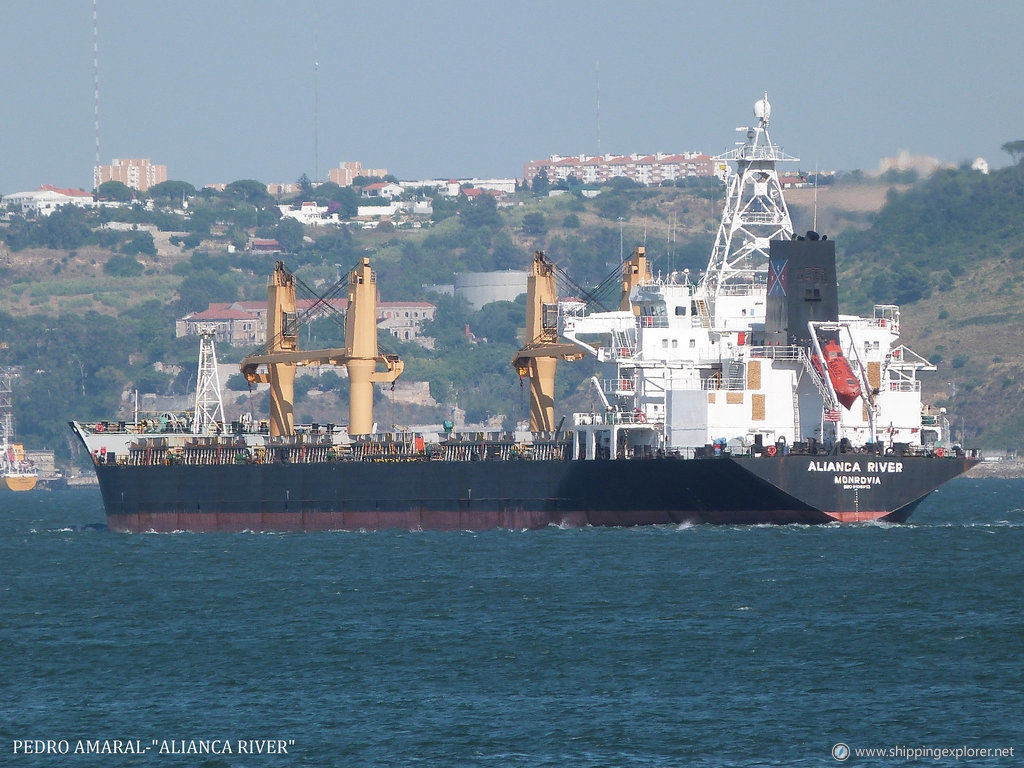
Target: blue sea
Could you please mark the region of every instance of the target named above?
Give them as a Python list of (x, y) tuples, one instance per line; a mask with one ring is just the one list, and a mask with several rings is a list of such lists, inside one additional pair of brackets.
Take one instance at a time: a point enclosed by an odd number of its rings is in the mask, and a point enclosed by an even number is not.
[[(684, 527), (521, 531), (286, 534), (119, 534), (85, 527), (105, 520), (96, 489), (0, 495), (0, 765), (19, 766), (623, 766), (1023, 765), (1024, 750), (1024, 480), (959, 479), (930, 496), (907, 525)], [(1013, 750), (1013, 755), (978, 756), (989, 750)]]

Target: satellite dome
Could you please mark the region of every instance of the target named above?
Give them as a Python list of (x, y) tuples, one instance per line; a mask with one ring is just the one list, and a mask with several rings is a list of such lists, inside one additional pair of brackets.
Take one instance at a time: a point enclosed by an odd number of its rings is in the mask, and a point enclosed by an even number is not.
[(754, 114), (758, 119), (766, 121), (770, 119), (771, 107), (769, 102), (766, 98), (757, 101), (754, 106)]

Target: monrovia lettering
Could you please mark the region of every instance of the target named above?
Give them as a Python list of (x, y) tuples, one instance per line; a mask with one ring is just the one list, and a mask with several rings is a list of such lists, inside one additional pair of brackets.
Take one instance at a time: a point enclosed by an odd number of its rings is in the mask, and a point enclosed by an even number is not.
[(877, 485), (881, 485), (881, 478), (876, 475), (834, 475), (834, 484), (844, 485), (853, 484), (860, 486)]

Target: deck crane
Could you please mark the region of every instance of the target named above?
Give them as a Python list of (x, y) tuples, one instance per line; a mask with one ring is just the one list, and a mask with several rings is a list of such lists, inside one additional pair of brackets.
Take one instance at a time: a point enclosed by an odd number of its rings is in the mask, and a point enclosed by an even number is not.
[(373, 384), (394, 382), (405, 368), (397, 355), (379, 353), (377, 342), (376, 315), (376, 276), (367, 257), (363, 257), (356, 268), (348, 274), (348, 309), (346, 317), (346, 347), (305, 351), (299, 349), (299, 324), (295, 295), (295, 276), (287, 271), (283, 262), (277, 262), (268, 283), (267, 345), (264, 352), (246, 357), (239, 366), (248, 383), (268, 383), (270, 387), (270, 435), (287, 436), (294, 434), (293, 408), (295, 371), (299, 365), (345, 365), (350, 381), (350, 417), (348, 429), (350, 435), (370, 434), (373, 429)]

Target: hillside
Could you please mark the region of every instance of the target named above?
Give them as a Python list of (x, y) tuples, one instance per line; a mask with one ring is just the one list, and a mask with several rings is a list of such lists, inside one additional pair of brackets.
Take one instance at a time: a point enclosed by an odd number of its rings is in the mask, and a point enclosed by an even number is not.
[[(13, 217), (0, 233), (0, 364), (24, 371), (14, 388), (18, 435), (31, 447), (50, 447), (66, 458), (76, 450), (64, 426), (68, 417), (103, 418), (128, 405), (121, 394), (132, 389), (180, 398), (194, 388), (195, 339), (174, 339), (174, 319), (214, 301), (262, 298), (274, 260), (282, 257), (306, 285), (327, 287), (362, 254), (373, 258), (383, 300), (428, 299), (439, 305), (432, 333), (439, 341), (434, 351), (384, 338), (390, 349), (404, 356), (407, 380), (427, 382), (430, 390), (415, 407), (382, 400), (382, 418), (400, 423), (442, 420), (456, 405), (470, 421), (510, 425), (525, 415), (523, 392), (508, 363), (517, 346), (524, 308), (511, 303), (494, 304), (477, 313), (460, 302), (425, 292), (423, 284), (451, 282), (452, 272), (525, 268), (533, 251), (543, 249), (581, 286), (595, 286), (615, 270), (619, 255), (645, 243), (655, 273), (688, 268), (695, 273), (705, 266), (720, 213), (720, 188), (705, 183), (683, 188), (610, 187), (591, 200), (572, 193), (546, 198), (520, 192), (501, 208), (487, 195), (481, 202), (435, 200), (434, 223), (419, 229), (294, 230), (293, 221), (277, 219), (274, 201), (238, 197), (238, 189), (256, 190), (259, 185), (239, 182), (233, 194), (195, 196), (189, 215), (128, 209), (103, 217), (128, 220), (116, 232), (75, 211), (49, 221), (29, 222)], [(1022, 222), (1020, 166), (986, 176), (955, 170), (911, 186), (853, 183), (786, 192), (798, 232), (815, 225), (837, 239), (844, 309), (870, 313), (872, 302), (902, 304), (905, 344), (940, 364), (940, 372), (926, 376), (925, 393), (948, 407), (970, 444), (998, 448), (1017, 447), (1024, 414), (1019, 402), (1024, 360), (1011, 342), (1020, 336), (1019, 273), (1023, 251), (1014, 239)], [(295, 408), (303, 419), (337, 420), (344, 384), (323, 376), (303, 387)], [(580, 365), (559, 367), (558, 400), (566, 410), (590, 407), (593, 394), (583, 381), (593, 372)], [(246, 253), (243, 243), (252, 236), (279, 237), (292, 251), (282, 256)], [(236, 361), (249, 351), (219, 345), (220, 362)], [(260, 398), (230, 392), (240, 409), (260, 408)], [(338, 330), (314, 324), (309, 331), (324, 340)], [(467, 325), (488, 344), (470, 344), (463, 331)]]
[(939, 365), (939, 372), (925, 377), (925, 394), (955, 415), (954, 424), (968, 443), (996, 449), (1020, 447), (1024, 419), (1024, 358), (1020, 342), (1024, 333), (1024, 313), (1021, 309), (1024, 252), (1020, 234), (1024, 225), (1024, 166), (1016, 165), (985, 175), (966, 169), (944, 171), (904, 191), (890, 193), (886, 204), (869, 228), (844, 234), (837, 243), (843, 304), (860, 312), (870, 310), (870, 303), (900, 303), (906, 344)]

